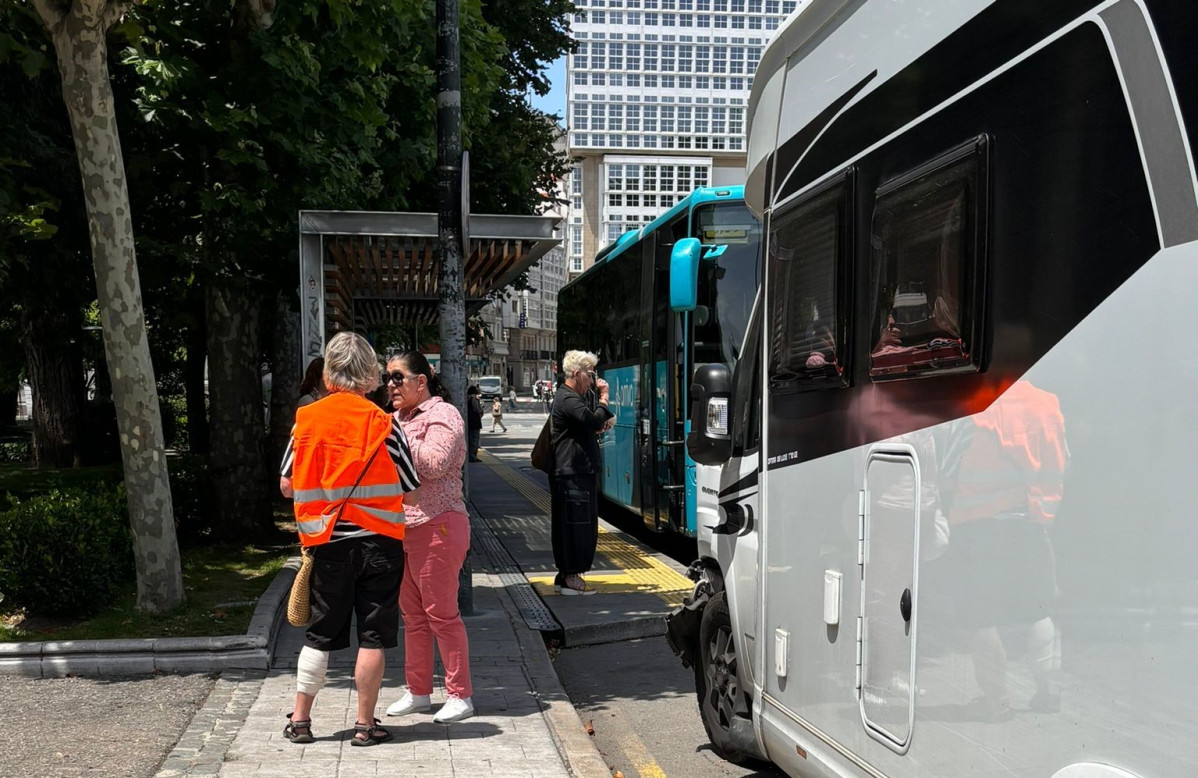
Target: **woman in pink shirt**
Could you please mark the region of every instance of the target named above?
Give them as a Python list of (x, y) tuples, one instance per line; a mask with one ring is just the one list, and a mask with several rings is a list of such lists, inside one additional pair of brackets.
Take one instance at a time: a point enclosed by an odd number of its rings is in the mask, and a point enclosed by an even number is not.
[(425, 357), (414, 350), (388, 360), (387, 383), (395, 414), (408, 441), (421, 487), (405, 496), (405, 569), (399, 597), (404, 623), (406, 693), (386, 711), (391, 717), (430, 709), (433, 686), (434, 638), (439, 647), (446, 673), (447, 701), (433, 718), (436, 723), (449, 723), (473, 716), (467, 633), (458, 608), (458, 580), (470, 543), (470, 529), (463, 496), (462, 468), (467, 454), (463, 419)]

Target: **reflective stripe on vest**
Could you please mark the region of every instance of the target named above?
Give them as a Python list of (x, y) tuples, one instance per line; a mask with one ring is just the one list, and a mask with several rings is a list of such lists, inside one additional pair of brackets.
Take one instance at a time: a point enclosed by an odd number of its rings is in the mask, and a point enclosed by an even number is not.
[(326, 515), (317, 519), (309, 520), (302, 520), (297, 522), (297, 528), (300, 533), (306, 535), (317, 535), (322, 534), (324, 530), (335, 517)]
[(336, 392), (297, 411), (293, 468), (294, 510), (301, 543), (305, 546), (320, 545), (330, 540), (338, 518), (383, 535), (402, 540), (404, 527), (403, 500), (404, 487), (386, 446), (392, 427), (392, 418), (360, 395)]
[(369, 514), (382, 521), (401, 525), (405, 523), (405, 513), (389, 511), (374, 508), (364, 505), (354, 505), (353, 508), (357, 511), (361, 511)]
[(357, 488), (349, 487), (303, 489), (295, 490), (293, 498), (297, 503), (305, 503), (318, 500), (332, 502), (349, 498), (351, 494), (356, 498), (386, 497), (401, 496), (405, 493), (403, 486), (398, 482), (394, 484), (384, 484), (365, 486), (359, 484)]

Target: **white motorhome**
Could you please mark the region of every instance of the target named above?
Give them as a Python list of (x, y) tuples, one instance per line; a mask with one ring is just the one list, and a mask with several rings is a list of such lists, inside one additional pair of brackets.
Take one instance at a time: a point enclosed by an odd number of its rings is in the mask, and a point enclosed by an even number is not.
[(1192, 728), (1198, 721), (1198, 481), (1191, 473), (1198, 430), (1198, 352), (1188, 321), (1198, 283), (1198, 192), (1192, 148), (1198, 112), (1198, 10), (1181, 0), (808, 0), (781, 28), (761, 59), (750, 104), (747, 203), (764, 222), (767, 270), (739, 363), (696, 370), (688, 449), (700, 467), (699, 560), (693, 601), (670, 617), (670, 644), (695, 666), (701, 713), (716, 751), (732, 759), (767, 757), (792, 775), (1066, 778), (1153, 778), (1198, 775)]

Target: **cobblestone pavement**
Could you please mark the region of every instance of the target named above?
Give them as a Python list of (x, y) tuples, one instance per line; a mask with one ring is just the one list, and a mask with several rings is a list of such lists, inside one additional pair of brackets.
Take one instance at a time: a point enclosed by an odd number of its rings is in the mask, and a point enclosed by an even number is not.
[(131, 679), (85, 679), (81, 678), (35, 679), (13, 676), (0, 677), (0, 778), (108, 778), (142, 778), (155, 775), (164, 758), (213, 689), (214, 680), (206, 675), (164, 675)]

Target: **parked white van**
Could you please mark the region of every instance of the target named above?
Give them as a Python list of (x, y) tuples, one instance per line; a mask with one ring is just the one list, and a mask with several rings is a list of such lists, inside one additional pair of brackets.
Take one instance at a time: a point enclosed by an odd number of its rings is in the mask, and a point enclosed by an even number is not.
[(503, 379), (499, 376), (483, 376), (478, 379), (477, 384), (479, 388), (481, 399), (485, 400), (489, 400), (495, 397), (503, 397)]

